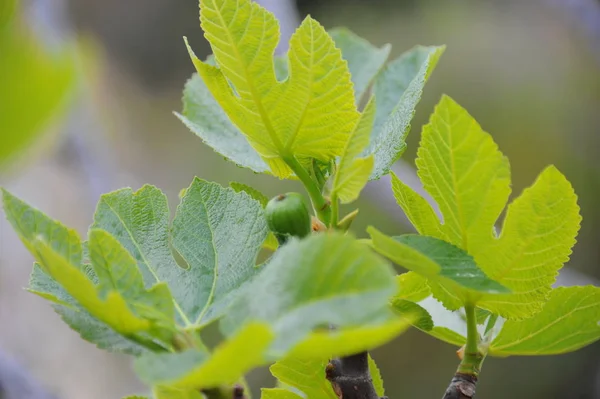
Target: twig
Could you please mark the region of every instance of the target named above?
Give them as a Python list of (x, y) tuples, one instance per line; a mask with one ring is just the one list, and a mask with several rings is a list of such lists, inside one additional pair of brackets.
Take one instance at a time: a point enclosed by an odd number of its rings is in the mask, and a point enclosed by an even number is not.
[(477, 377), (473, 376), (474, 375), (461, 374), (457, 372), (451, 381), (442, 399), (471, 399), (475, 397), (476, 386), (477, 382)]
[(338, 398), (342, 399), (380, 399), (373, 384), (369, 370), (368, 361), (368, 352), (365, 351), (358, 354), (339, 358), (330, 361), (326, 368), (326, 377), (330, 382)]

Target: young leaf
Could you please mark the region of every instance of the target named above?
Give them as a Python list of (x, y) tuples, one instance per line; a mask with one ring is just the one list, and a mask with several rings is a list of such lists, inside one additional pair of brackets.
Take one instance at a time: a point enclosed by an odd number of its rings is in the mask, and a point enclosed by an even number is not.
[(394, 173), (391, 173), (391, 182), (393, 194), (398, 204), (403, 210), (411, 223), (420, 234), (438, 238), (446, 241), (450, 241), (443, 231), (439, 220), (435, 212), (429, 203), (421, 196), (410, 187), (402, 182)]
[(482, 246), (487, 245), (494, 237), (494, 224), (504, 207), (510, 193), (510, 172), (507, 158), (502, 155), (490, 135), (484, 132), (474, 119), (462, 108), (448, 97), (444, 96), (436, 107), (429, 124), (424, 127), (417, 160), (418, 174), (425, 188), (438, 203), (444, 218), (444, 223), (441, 228), (448, 241), (472, 254)]
[[(302, 344), (304, 339), (327, 340), (329, 352), (338, 355), (350, 348), (356, 351), (368, 349), (372, 341), (364, 343), (348, 340), (347, 335), (359, 330), (365, 337), (367, 328), (384, 331), (372, 336), (381, 340), (381, 334), (385, 333), (384, 338), (391, 339), (389, 330), (398, 329), (399, 321), (388, 310), (388, 299), (396, 290), (392, 271), (389, 265), (366, 247), (349, 236), (332, 233), (313, 235), (302, 240), (292, 240), (280, 249), (231, 306), (229, 312), (221, 322), (222, 330), (228, 334), (240, 328), (248, 320), (263, 320), (271, 326), (276, 335), (276, 340), (269, 350), (271, 356), (280, 357), (293, 347)], [(329, 332), (327, 326), (331, 323), (344, 332), (339, 335)], [(328, 333), (316, 333), (310, 334), (318, 326)]]
[[(269, 369), (274, 377), (278, 378), (278, 381), (303, 393), (305, 398), (318, 399), (337, 399), (330, 382), (325, 377), (325, 368), (328, 362), (327, 357), (321, 357), (320, 359), (306, 360), (288, 356), (272, 365)], [(292, 398), (297, 399), (298, 395), (290, 390), (278, 388), (279, 389), (262, 389), (261, 399), (269, 398), (278, 399)]]
[(374, 249), (399, 265), (416, 272), (427, 278), (431, 281), (439, 284), (440, 290), (432, 285), (433, 294), (450, 309), (455, 310), (467, 303), (476, 303), (483, 293), (490, 293), (495, 294), (509, 292), (506, 288), (489, 278), (475, 263), (471, 256), (459, 248), (441, 240), (431, 237), (416, 235), (406, 235), (393, 238), (386, 236), (371, 226), (368, 231), (371, 236)]
[(542, 309), (558, 271), (569, 258), (580, 224), (581, 218), (576, 196), (571, 185), (554, 166), (544, 169), (532, 187), (525, 190), (514, 202), (509, 205), (500, 236), (491, 244), (477, 253), (476, 258), (483, 268), (493, 279), (510, 288), (514, 294), (506, 298), (489, 297), (482, 301), (481, 306), (504, 317), (524, 318)]
[(145, 289), (143, 279), (135, 261), (129, 253), (115, 238), (105, 231), (97, 229), (91, 229), (89, 233), (89, 248), (91, 262), (98, 277), (97, 289), (102, 298), (112, 291), (115, 291), (122, 295), (134, 311), (144, 318), (160, 320), (169, 325), (173, 323), (174, 315), (173, 299), (167, 286), (163, 283), (156, 284), (149, 290)]
[(129, 308), (125, 299), (115, 291), (110, 291), (101, 299), (100, 294), (92, 282), (76, 267), (55, 251), (43, 241), (35, 239), (31, 244), (34, 249), (33, 253), (37, 260), (48, 273), (55, 280), (84, 308), (97, 318), (122, 334), (127, 335), (150, 330), (151, 326), (150, 321), (136, 316)]
[(334, 28), (328, 32), (342, 53), (342, 57), (347, 61), (353, 84), (356, 103), (359, 104), (367, 89), (384, 65), (389, 55), (391, 47), (388, 43), (380, 48), (374, 46), (366, 40), (358, 36), (346, 28)]
[(65, 258), (67, 262), (79, 268), (82, 266), (82, 247), (80, 239), (76, 231), (68, 228), (56, 221), (50, 218), (40, 211), (31, 207), (4, 189), (1, 189), (3, 200), (3, 206), (7, 219), (17, 233), (28, 250), (33, 253), (35, 248), (33, 244), (34, 240), (42, 240), (48, 243), (57, 254)]
[(137, 356), (144, 352), (146, 348), (132, 340), (125, 337), (104, 323), (95, 318), (87, 311), (79, 305), (75, 299), (64, 290), (65, 289), (43, 271), (41, 266), (36, 263), (32, 271), (30, 278), (28, 291), (36, 294), (46, 299), (56, 303), (53, 307), (67, 325), (80, 334), (81, 338), (96, 345), (99, 349), (103, 349), (112, 352), (124, 353)]
[(445, 49), (445, 46), (422, 47), (418, 46), (387, 65), (377, 77), (374, 84), (374, 94), (377, 99), (378, 106), (369, 146), (362, 155), (374, 155), (374, 167), (370, 177), (371, 180), (378, 179), (389, 172), (390, 167), (402, 154), (406, 148), (405, 139), (409, 131), (415, 108), (421, 97), (424, 86)]
[(274, 69), (273, 54), (279, 38), (277, 22), (272, 14), (249, 0), (200, 0), (201, 25), (212, 48), (219, 68), (201, 62), (190, 49), (190, 54), (198, 72), (215, 98), (233, 122), (245, 135), (254, 149), (260, 154), (275, 175), (282, 178), (292, 175), (283, 158), (294, 156), (300, 159), (313, 158), (326, 162), (341, 154), (347, 138), (359, 115), (355, 105), (352, 86), (348, 69), (333, 41), (319, 24), (308, 16), (292, 36), (288, 54), (290, 75), (284, 82), (277, 82)]
[(367, 182), (373, 166), (373, 157), (357, 158), (360, 154), (369, 143), (369, 135), (371, 131), (376, 108), (374, 96), (372, 97), (365, 108), (352, 133), (349, 138), (339, 163), (333, 182), (331, 193), (332, 198), (339, 197), (342, 203), (348, 203), (353, 201), (357, 198)]
[[(540, 310), (558, 271), (567, 260), (579, 227), (580, 217), (575, 195), (571, 186), (562, 174), (553, 167), (547, 168), (540, 176), (533, 187), (527, 190), (509, 206), (502, 232), (498, 238), (493, 226), (505, 206), (510, 192), (510, 173), (507, 159), (501, 154), (492, 139), (465, 110), (445, 95), (436, 108), (429, 124), (425, 126), (417, 160), (418, 173), (425, 188), (440, 206), (445, 224), (436, 223), (437, 217), (425, 200), (407, 186), (393, 178), (393, 186), (396, 199), (418, 231), (450, 242), (466, 251), (473, 256), (478, 266), (490, 277), (511, 290), (512, 294), (499, 296), (484, 294), (477, 305), (507, 318), (522, 318), (531, 316)], [(459, 301), (447, 292), (444, 304), (453, 301), (456, 306)], [(434, 282), (431, 288), (439, 291)]]
[(3, 200), (4, 208), (7, 218), (23, 242), (39, 263), (44, 272), (63, 287), (65, 291), (96, 318), (105, 323), (120, 333), (126, 335), (149, 331), (153, 327), (150, 321), (139, 317), (130, 310), (125, 299), (118, 292), (110, 291), (101, 298), (96, 286), (82, 271), (82, 263), (81, 242), (74, 231), (70, 230), (3, 190)]
[(139, 356), (149, 350), (140, 344), (120, 334), (111, 327), (95, 318), (83, 308), (74, 309), (69, 307), (58, 305), (54, 305), (54, 310), (59, 314), (61, 318), (70, 328), (79, 333), (81, 338), (95, 345), (100, 349), (116, 353), (122, 353), (135, 356)]
[(252, 198), (260, 203), (263, 208), (268, 204), (269, 198), (263, 194), (259, 191), (247, 185), (241, 183), (235, 182), (230, 182), (230, 187), (236, 192), (244, 192)]
[(383, 380), (381, 376), (380, 371), (372, 357), (369, 355), (368, 359), (369, 369), (374, 388), (378, 396), (383, 397), (385, 396), (385, 391), (383, 383)]
[[(102, 196), (96, 211), (93, 228), (101, 228), (112, 234), (129, 252), (137, 261), (147, 287), (161, 281), (168, 283), (174, 298), (177, 315), (188, 326), (201, 326), (220, 316), (235, 290), (256, 273), (255, 259), (266, 236), (267, 230), (261, 205), (244, 193), (238, 193), (214, 183), (209, 183), (196, 178), (185, 192), (174, 219), (171, 234), (169, 234), (169, 214), (166, 196), (157, 188), (147, 185), (135, 193), (130, 189), (123, 189)], [(171, 253), (170, 242), (186, 262), (185, 268), (178, 265)]]
[(193, 389), (197, 390), (215, 387), (225, 384), (229, 385), (234, 383), (247, 372), (253, 368), (263, 364), (265, 360), (264, 353), (273, 338), (272, 332), (267, 325), (258, 323), (248, 323), (237, 334), (219, 345), (212, 354), (202, 350), (192, 349), (177, 353), (147, 353), (135, 360), (135, 370), (142, 380), (149, 384), (181, 389)]
[(547, 302), (539, 313), (523, 321), (506, 320), (499, 334), (492, 342), (488, 351), (492, 356), (530, 355), (552, 355), (565, 353), (577, 350), (600, 339), (600, 288), (592, 286), (577, 286), (573, 287), (559, 287), (551, 291)]
[(269, 173), (269, 168), (260, 156), (248, 142), (244, 136), (233, 124), (227, 115), (218, 104), (202, 79), (198, 74), (194, 74), (186, 83), (183, 93), (183, 112), (175, 114), (191, 131), (202, 139), (204, 143), (220, 154), (237, 165), (251, 170), (258, 173)]

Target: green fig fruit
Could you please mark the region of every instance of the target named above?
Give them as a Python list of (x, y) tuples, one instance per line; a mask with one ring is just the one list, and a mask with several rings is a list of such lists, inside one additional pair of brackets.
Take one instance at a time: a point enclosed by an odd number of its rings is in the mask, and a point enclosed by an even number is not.
[(280, 244), (285, 243), (289, 237), (296, 237), (301, 238), (307, 236), (311, 231), (311, 218), (304, 197), (298, 193), (293, 192), (279, 195), (271, 199), (267, 204), (265, 208), (267, 223), (271, 231), (274, 233)]

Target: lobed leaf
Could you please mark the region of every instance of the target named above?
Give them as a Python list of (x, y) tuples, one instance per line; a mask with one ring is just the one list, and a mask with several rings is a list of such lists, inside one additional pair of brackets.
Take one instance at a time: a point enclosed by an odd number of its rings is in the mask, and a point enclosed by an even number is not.
[(575, 351), (600, 339), (600, 288), (591, 286), (576, 286), (574, 287), (561, 287), (554, 289), (550, 292), (548, 301), (539, 313), (525, 320), (507, 320), (503, 325), (499, 334), (492, 342), (489, 349), (489, 353), (494, 356), (504, 356), (519, 355), (523, 356), (542, 355), (555, 355)]
[(241, 130), (275, 175), (282, 178), (288, 177), (292, 173), (282, 158), (295, 156), (300, 159), (313, 158), (327, 162), (340, 154), (359, 115), (354, 104), (352, 85), (347, 67), (333, 41), (316, 21), (308, 16), (291, 38), (288, 56), (289, 77), (283, 82), (278, 82), (275, 74), (273, 56), (279, 37), (277, 22), (272, 14), (249, 0), (201, 0), (201, 25), (212, 48), (218, 67), (201, 62), (190, 49), (190, 54), (198, 72), (217, 101), (236, 126)]
[[(236, 289), (256, 273), (255, 259), (266, 236), (267, 230), (261, 205), (244, 193), (238, 193), (214, 183), (209, 183), (196, 178), (185, 192), (170, 229), (167, 198), (159, 189), (147, 185), (135, 193), (130, 189), (123, 189), (102, 196), (96, 211), (93, 228), (102, 228), (115, 237), (137, 261), (147, 286), (165, 281), (172, 291), (178, 318), (186, 325), (200, 327), (221, 316)], [(178, 265), (171, 252), (171, 244), (186, 263), (183, 267)]]
[[(419, 232), (450, 242), (468, 252), (487, 276), (511, 290), (509, 295), (483, 294), (477, 305), (511, 320), (529, 317), (540, 310), (553, 283), (557, 272), (568, 259), (580, 222), (579, 210), (572, 187), (562, 174), (552, 167), (546, 169), (531, 188), (527, 190), (509, 206), (501, 234), (497, 235), (494, 226), (510, 194), (510, 174), (508, 162), (491, 138), (464, 109), (445, 95), (437, 106), (429, 124), (424, 127), (417, 161), (418, 173), (424, 187), (439, 205), (444, 221), (441, 225), (430, 205), (419, 195), (396, 178), (392, 177), (392, 186), (397, 201)], [(432, 290), (451, 310), (460, 306), (460, 297), (431, 281)]]
[(419, 176), (425, 189), (437, 201), (444, 218), (444, 223), (440, 228), (449, 242), (474, 255), (484, 246), (489, 245), (495, 235), (493, 226), (503, 209), (510, 193), (510, 172), (507, 158), (502, 155), (493, 140), (464, 109), (445, 95), (436, 107), (429, 123), (424, 128), (416, 162)]
[(134, 314), (127, 304), (127, 300), (116, 291), (111, 291), (101, 296), (95, 285), (82, 270), (82, 258), (81, 243), (76, 233), (49, 218), (41, 212), (32, 208), (6, 191), (2, 189), (4, 208), (7, 218), (25, 245), (34, 256), (44, 272), (64, 288), (67, 293), (95, 317), (123, 335), (130, 335), (143, 332), (149, 332), (153, 327), (151, 322)]
[(485, 298), (479, 305), (506, 318), (525, 318), (541, 310), (556, 279), (557, 272), (569, 258), (581, 221), (577, 198), (571, 185), (564, 176), (554, 167), (550, 166), (541, 173), (536, 182), (509, 205), (500, 236), (477, 254), (478, 262), (490, 277), (511, 289), (513, 295), (501, 298), (493, 297)]
[(388, 173), (393, 163), (399, 159), (406, 147), (405, 139), (410, 129), (410, 123), (413, 117), (416, 106), (420, 100), (424, 86), (444, 51), (446, 46), (435, 46), (427, 47), (417, 46), (389, 64), (381, 71), (375, 80), (373, 91), (378, 103), (377, 111), (369, 146), (362, 155), (374, 155), (374, 167), (369, 180), (376, 180)]
[[(224, 333), (230, 334), (240, 328), (248, 320), (259, 320), (268, 323), (276, 335), (275, 341), (269, 349), (269, 355), (275, 358), (280, 357), (294, 347), (308, 348), (313, 346), (302, 342), (313, 340), (314, 346), (319, 342), (327, 342), (327, 349), (330, 353), (338, 355), (350, 349), (354, 351), (369, 349), (375, 339), (379, 345), (382, 339), (388, 340), (404, 328), (405, 321), (399, 320), (388, 311), (387, 300), (395, 291), (393, 272), (387, 263), (351, 237), (335, 233), (310, 236), (302, 240), (293, 240), (278, 250), (270, 261), (262, 269), (259, 275), (249, 284), (235, 301), (221, 323)], [(372, 339), (364, 342), (350, 340), (351, 335), (360, 333), (364, 339), (371, 334)], [(339, 328), (341, 333), (330, 332), (327, 327), (330, 323)], [(321, 331), (313, 332), (319, 326)]]

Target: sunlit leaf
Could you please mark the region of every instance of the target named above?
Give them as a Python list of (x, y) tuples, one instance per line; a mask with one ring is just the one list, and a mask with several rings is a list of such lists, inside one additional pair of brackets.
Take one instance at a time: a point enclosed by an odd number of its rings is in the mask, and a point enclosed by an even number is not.
[(290, 76), (283, 82), (278, 82), (275, 75), (273, 56), (279, 37), (277, 21), (271, 13), (249, 0), (201, 0), (201, 25), (212, 48), (218, 67), (201, 62), (190, 49), (190, 54), (198, 72), (215, 98), (233, 122), (244, 134), (252, 146), (267, 163), (274, 174), (280, 177), (288, 177), (292, 173), (283, 159), (294, 156), (300, 159), (313, 158), (326, 162), (341, 154), (350, 132), (359, 116), (355, 106), (352, 85), (346, 62), (342, 61), (341, 53), (323, 27), (308, 16), (291, 38), (288, 55)]
[[(567, 260), (579, 229), (580, 217), (575, 195), (571, 186), (564, 176), (553, 167), (546, 168), (532, 187), (528, 189), (509, 206), (501, 233), (497, 235), (494, 226), (510, 195), (510, 172), (507, 159), (500, 152), (492, 139), (465, 110), (445, 95), (437, 106), (429, 124), (424, 127), (417, 160), (418, 174), (426, 190), (439, 205), (443, 218), (443, 225), (439, 222), (433, 210), (421, 196), (397, 179), (393, 177), (393, 189), (397, 201), (420, 233), (436, 237), (449, 242), (468, 252), (486, 275), (511, 290), (512, 294), (500, 296), (485, 294), (477, 301), (479, 306), (510, 319), (530, 317), (541, 309), (558, 271)], [(452, 310), (461, 304), (458, 295), (431, 282), (431, 289)]]
[(348, 203), (353, 201), (357, 198), (367, 182), (373, 166), (373, 156), (362, 158), (358, 157), (364, 149), (369, 144), (369, 135), (371, 131), (376, 108), (374, 96), (367, 105), (348, 140), (339, 162), (337, 171), (334, 178), (331, 190), (334, 198), (339, 197), (342, 203)]
[(600, 288), (592, 286), (576, 286), (574, 287), (561, 287), (554, 289), (550, 292), (549, 299), (540, 312), (534, 316), (525, 320), (509, 320), (504, 323), (499, 334), (492, 342), (489, 349), (491, 355), (496, 356), (526, 355), (555, 355), (575, 351), (600, 339)]

